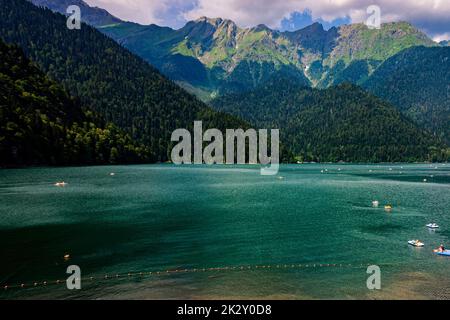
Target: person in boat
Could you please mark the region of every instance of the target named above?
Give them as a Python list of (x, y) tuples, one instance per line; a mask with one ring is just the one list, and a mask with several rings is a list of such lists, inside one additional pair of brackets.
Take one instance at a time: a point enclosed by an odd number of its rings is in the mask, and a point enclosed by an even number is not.
[(445, 252), (446, 249), (445, 248), (443, 244), (441, 244), (438, 249), (438, 252), (442, 253)]

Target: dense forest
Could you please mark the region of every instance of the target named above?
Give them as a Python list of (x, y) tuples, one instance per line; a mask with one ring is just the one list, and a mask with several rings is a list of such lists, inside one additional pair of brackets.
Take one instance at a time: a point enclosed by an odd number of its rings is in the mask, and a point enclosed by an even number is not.
[(405, 161), (441, 161), (450, 159), (450, 150), (441, 141), (417, 126), (392, 106), (358, 87), (350, 84), (345, 84), (321, 90), (303, 87), (289, 79), (275, 79), (249, 93), (224, 96), (212, 101), (212, 105), (218, 110), (232, 113), (261, 127), (279, 128), (283, 142), (288, 145), (300, 161), (388, 162)]
[(421, 125), (450, 143), (450, 47), (441, 47), (429, 48), (420, 46), (411, 48), (403, 51), (384, 62), (374, 73), (364, 85), (369, 91), (393, 104), (400, 110)]
[(132, 139), (148, 146), (155, 157), (153, 161), (167, 161), (171, 150), (170, 134), (177, 128), (190, 128), (195, 120), (204, 120), (204, 128), (216, 126), (220, 129), (246, 127), (246, 123), (233, 117), (217, 113), (166, 78), (150, 65), (92, 27), (83, 24), (81, 30), (69, 30), (66, 26), (66, 17), (46, 9), (39, 8), (24, 0), (0, 0), (0, 37), (8, 43), (15, 43), (23, 49), (27, 57), (36, 63), (50, 78), (60, 82), (70, 95), (79, 98), (81, 104), (89, 108), (109, 122), (113, 123), (130, 135)]
[(105, 123), (91, 111), (81, 108), (78, 101), (70, 97), (59, 84), (51, 80), (37, 68), (35, 64), (28, 60), (20, 49), (14, 46), (8, 46), (0, 40), (0, 155), (0, 165), (46, 165), (134, 163), (151, 161), (153, 156), (148, 148), (133, 142), (131, 137), (111, 123)]

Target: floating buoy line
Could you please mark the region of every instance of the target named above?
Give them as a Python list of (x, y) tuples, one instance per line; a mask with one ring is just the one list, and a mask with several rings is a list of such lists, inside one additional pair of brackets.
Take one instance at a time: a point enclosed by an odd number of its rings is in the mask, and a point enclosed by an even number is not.
[[(253, 265), (222, 267), (198, 268), (185, 268), (161, 271), (136, 271), (125, 273), (114, 273), (97, 276), (82, 277), (81, 282), (102, 282), (114, 279), (142, 279), (153, 276), (167, 276), (179, 274), (201, 273), (216, 272), (238, 272), (259, 270), (257, 271), (278, 270), (313, 269), (338, 268), (352, 268), (357, 269), (366, 268), (372, 264), (331, 264), (308, 263), (304, 264), (287, 264), (265, 265)], [(10, 285), (3, 285), (0, 287), (4, 290), (37, 288), (48, 287), (58, 285), (66, 285), (66, 280), (57, 279), (59, 280), (47, 281), (43, 281)], [(398, 265), (393, 263), (386, 263), (382, 264), (376, 264), (377, 266), (382, 267)]]

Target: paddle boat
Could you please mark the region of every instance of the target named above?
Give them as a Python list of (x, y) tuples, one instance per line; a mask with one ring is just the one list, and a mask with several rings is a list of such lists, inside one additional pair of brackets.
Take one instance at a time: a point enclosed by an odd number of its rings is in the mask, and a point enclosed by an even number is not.
[(438, 249), (433, 250), (433, 252), (437, 254), (438, 255), (446, 256), (450, 256), (450, 250), (446, 250), (443, 244), (441, 244)]
[(439, 227), (440, 226), (435, 223), (432, 223), (428, 224), (425, 226), (431, 229), (438, 229)]
[(438, 255), (445, 256), (450, 256), (450, 250), (446, 250), (442, 251), (435, 250), (434, 252)]
[(419, 240), (412, 240), (408, 241), (408, 244), (415, 247), (424, 247), (424, 243), (423, 243)]
[(392, 205), (385, 205), (385, 207), (384, 207), (386, 211), (390, 211), (394, 208), (393, 207)]
[(379, 205), (379, 201), (375, 201), (377, 200), (373, 201), (372, 202), (372, 206), (374, 207), (378, 207)]

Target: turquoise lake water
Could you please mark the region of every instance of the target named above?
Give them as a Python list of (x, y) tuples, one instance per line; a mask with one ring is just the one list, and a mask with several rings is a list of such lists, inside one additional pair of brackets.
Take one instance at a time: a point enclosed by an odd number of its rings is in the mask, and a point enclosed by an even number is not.
[[(442, 243), (450, 247), (450, 164), (384, 165), (345, 165), (310, 164), (282, 166), (278, 176), (261, 176), (257, 166), (186, 166), (156, 165), (100, 167), (0, 169), (0, 298), (159, 299), (263, 298), (286, 299), (431, 299), (450, 298), (450, 258), (436, 256), (431, 250)], [(65, 280), (67, 265), (79, 265), (82, 271), (82, 290), (69, 291), (63, 284), (54, 284), (56, 280)], [(373, 292), (366, 288), (367, 265), (380, 265), (382, 289)], [(421, 239), (425, 244), (425, 248), (413, 248), (406, 243), (412, 239)], [(436, 231), (429, 231), (424, 225), (434, 221), (442, 227)], [(384, 211), (384, 204), (393, 204), (391, 213)], [(68, 182), (66, 187), (53, 186), (58, 181)], [(372, 208), (372, 200), (380, 201), (380, 208)], [(24, 288), (11, 287), (24, 283)], [(71, 254), (67, 262), (64, 254)]]

